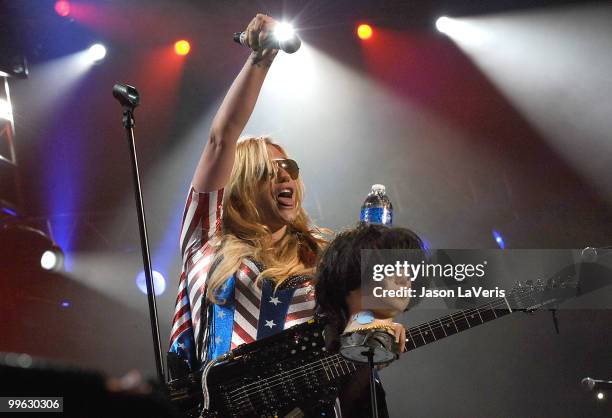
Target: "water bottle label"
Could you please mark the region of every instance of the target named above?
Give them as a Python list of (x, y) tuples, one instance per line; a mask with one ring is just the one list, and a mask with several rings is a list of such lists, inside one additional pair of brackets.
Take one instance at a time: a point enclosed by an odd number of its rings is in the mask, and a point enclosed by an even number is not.
[(388, 225), (392, 225), (392, 212), (386, 208), (380, 207), (371, 207), (369, 208), (364, 208), (361, 210), (360, 219), (363, 222), (374, 224)]

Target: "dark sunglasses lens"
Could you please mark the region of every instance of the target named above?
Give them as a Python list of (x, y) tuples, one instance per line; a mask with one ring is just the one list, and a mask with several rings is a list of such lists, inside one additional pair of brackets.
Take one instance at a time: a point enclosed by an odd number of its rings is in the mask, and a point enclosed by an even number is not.
[(287, 172), (293, 180), (297, 179), (299, 175), (299, 168), (297, 164), (294, 160), (290, 159), (287, 159), (283, 160), (277, 160), (277, 162), (278, 166)]

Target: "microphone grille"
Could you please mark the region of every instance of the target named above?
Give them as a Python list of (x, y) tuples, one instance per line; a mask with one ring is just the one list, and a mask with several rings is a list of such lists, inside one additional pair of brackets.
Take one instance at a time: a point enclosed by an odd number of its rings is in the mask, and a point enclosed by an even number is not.
[(280, 49), (289, 54), (295, 53), (301, 46), (301, 40), (298, 36), (294, 36), (286, 40), (279, 42)]

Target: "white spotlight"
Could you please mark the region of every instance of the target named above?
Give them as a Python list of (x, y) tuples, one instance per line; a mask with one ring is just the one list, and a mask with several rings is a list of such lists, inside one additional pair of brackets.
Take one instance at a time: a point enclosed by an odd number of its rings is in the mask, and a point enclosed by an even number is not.
[(436, 26), (437, 30), (443, 33), (448, 33), (453, 23), (453, 19), (449, 18), (445, 16), (440, 16), (436, 21)]
[(462, 18), (451, 18), (443, 16), (436, 20), (436, 28), (442, 33), (453, 39), (455, 42), (459, 42), (464, 45), (466, 44), (475, 45), (483, 45), (488, 42), (489, 34), (484, 31), (470, 19)]
[(292, 25), (286, 22), (282, 22), (277, 25), (274, 30), (274, 35), (278, 41), (282, 42), (291, 39), (294, 35), (295, 31)]
[(46, 270), (52, 270), (55, 265), (57, 261), (57, 258), (55, 254), (51, 251), (46, 250), (42, 255), (41, 258), (41, 267)]
[[(153, 284), (156, 296), (163, 294), (166, 288), (166, 280), (160, 272), (153, 270), (152, 273)], [(146, 279), (144, 271), (141, 271), (136, 278), (136, 284), (139, 289), (143, 294), (147, 295)]]
[(605, 396), (603, 392), (598, 392), (597, 394), (597, 398), (598, 400), (602, 400), (606, 397)]
[(11, 120), (12, 118), (12, 109), (11, 104), (7, 101), (3, 99), (0, 99), (0, 118), (2, 119)]
[(88, 51), (87, 56), (90, 61), (90, 62), (95, 63), (103, 59), (106, 55), (107, 50), (105, 46), (101, 44), (98, 43), (91, 46)]
[(40, 262), (42, 268), (46, 270), (58, 271), (62, 269), (63, 263), (63, 256), (59, 248), (55, 248), (52, 250), (48, 250), (44, 251), (41, 257)]

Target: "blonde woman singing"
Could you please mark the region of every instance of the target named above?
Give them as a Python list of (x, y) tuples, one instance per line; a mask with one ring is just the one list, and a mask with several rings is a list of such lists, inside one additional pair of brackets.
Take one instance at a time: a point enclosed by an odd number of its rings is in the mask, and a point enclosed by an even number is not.
[(171, 335), (171, 351), (187, 361), (193, 372), (203, 364), (236, 347), (276, 333), (313, 317), (315, 304), (312, 276), (315, 261), (324, 241), (310, 225), (310, 221), (302, 206), (303, 188), (297, 163), (288, 157), (284, 149), (267, 137), (239, 138), (253, 110), (266, 75), (278, 51), (259, 48), (277, 23), (269, 16), (257, 15), (246, 28), (247, 43), (253, 51), (229, 90), (213, 121), (209, 137), (195, 172), (186, 204), (180, 239), (183, 265)]

